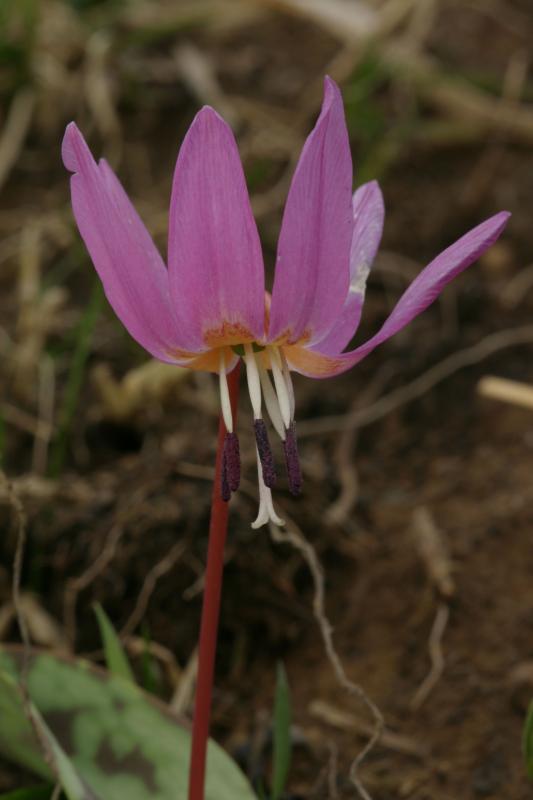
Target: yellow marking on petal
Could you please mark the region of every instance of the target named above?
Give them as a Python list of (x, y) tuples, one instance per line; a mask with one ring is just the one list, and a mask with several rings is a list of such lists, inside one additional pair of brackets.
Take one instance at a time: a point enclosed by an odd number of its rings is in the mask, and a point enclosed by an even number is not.
[[(200, 354), (190, 352), (182, 350), (176, 348), (168, 351), (168, 356), (187, 362), (181, 366), (194, 370), (219, 373), (220, 367), (220, 348), (212, 349)], [(235, 358), (235, 354), (228, 348), (224, 348), (224, 358), (228, 367)]]
[(282, 346), (284, 345), (291, 346), (306, 345), (310, 340), (313, 332), (307, 329), (302, 334), (298, 339), (294, 340), (294, 335), (291, 328), (287, 328), (274, 340), (268, 343), (274, 346)]
[(303, 374), (311, 377), (324, 378), (328, 377), (338, 369), (344, 363), (340, 359), (315, 352), (304, 347), (299, 343), (295, 345), (284, 345), (283, 352), (289, 365)]
[(244, 344), (255, 341), (255, 337), (243, 323), (223, 321), (220, 326), (206, 330), (202, 336), (206, 345), (211, 348)]

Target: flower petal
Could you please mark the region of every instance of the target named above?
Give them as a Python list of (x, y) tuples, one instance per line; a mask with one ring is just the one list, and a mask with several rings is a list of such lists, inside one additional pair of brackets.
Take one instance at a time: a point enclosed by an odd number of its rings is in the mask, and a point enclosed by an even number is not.
[(265, 316), (264, 269), (258, 232), (252, 213), (244, 176), (235, 140), (231, 129), (213, 109), (205, 106), (196, 116), (182, 144), (174, 173), (169, 226), (169, 268), (170, 290), (182, 317), (186, 319), (188, 328), (199, 341), (215, 344), (216, 337), (236, 338), (236, 342), (264, 338)]
[(74, 173), (71, 177), (71, 192), (74, 215), (80, 232), (104, 287), (106, 295), (115, 312), (131, 335), (149, 352), (158, 359), (172, 363), (184, 363), (184, 359), (171, 354), (173, 350), (188, 349), (188, 342), (180, 336), (171, 306), (166, 268), (152, 240), (115, 175), (105, 161), (95, 162), (82, 135), (73, 122), (67, 126), (62, 146), (62, 156), (66, 168)]
[(337, 354), (345, 348), (354, 335), (359, 325), (364, 301), (367, 279), (381, 240), (385, 213), (383, 197), (377, 180), (361, 185), (354, 194), (352, 204), (354, 223), (350, 259), (350, 284), (348, 294), (340, 316), (326, 336), (313, 347), (322, 353)]
[(340, 91), (332, 79), (326, 78), (324, 99), (321, 112), (315, 127), (305, 144), (291, 183), (280, 233), (270, 316), (269, 342), (287, 335), (291, 343), (305, 336), (312, 343), (317, 341), (329, 330), (341, 311), (347, 294), (350, 280), (349, 261), (353, 228), (352, 205), (352, 165), (349, 143)]
[[(443, 289), (452, 279), (476, 260), (494, 243), (504, 229), (510, 214), (504, 211), (499, 213), (485, 221), (469, 232), (439, 255), (421, 272), (404, 293), (377, 334), (357, 348), (349, 352), (333, 355), (309, 351), (305, 356), (299, 352), (287, 352), (286, 356), (292, 368), (312, 377), (322, 378), (339, 374), (349, 369), (364, 358), (379, 345), (394, 335), (431, 304)], [(292, 348), (299, 351), (305, 348)]]

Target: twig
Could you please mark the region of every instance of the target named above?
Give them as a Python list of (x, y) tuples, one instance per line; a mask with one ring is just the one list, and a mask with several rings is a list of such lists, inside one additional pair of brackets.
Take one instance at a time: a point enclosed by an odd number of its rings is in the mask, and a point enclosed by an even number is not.
[(327, 772), (328, 788), (329, 796), (328, 800), (338, 800), (339, 796), (337, 788), (338, 772), (338, 748), (333, 741), (329, 743), (330, 755)]
[(194, 689), (198, 668), (198, 649), (195, 647), (181, 675), (179, 683), (174, 692), (170, 701), (170, 708), (178, 714), (185, 714), (188, 710), (194, 697)]
[(533, 408), (533, 386), (519, 382), (492, 376), (486, 376), (479, 381), (477, 388), (478, 393), (484, 397), (500, 401), (532, 410)]
[(455, 585), (452, 575), (452, 566), (448, 550), (443, 537), (436, 525), (427, 507), (418, 507), (413, 514), (413, 523), (412, 530), (415, 543), (426, 568), (429, 578), (444, 599), (450, 599), (455, 593)]
[(305, 420), (299, 423), (298, 430), (299, 438), (321, 434), (328, 434), (356, 427), (360, 428), (371, 424), (384, 417), (392, 411), (420, 397), (435, 386), (461, 369), (476, 364), (502, 350), (533, 342), (533, 325), (504, 330), (488, 336), (472, 346), (456, 352), (432, 367), (409, 383), (383, 396), (375, 403), (368, 407), (348, 414)]
[(10, 107), (5, 125), (0, 138), (0, 191), (18, 158), (30, 126), (35, 104), (35, 95), (33, 89), (22, 89), (14, 98)]
[(103, 572), (114, 557), (119, 542), (124, 532), (124, 527), (120, 524), (114, 524), (109, 532), (104, 545), (98, 556), (82, 574), (67, 581), (64, 596), (64, 622), (68, 640), (73, 644), (76, 636), (76, 603), (79, 593), (88, 587)]
[(431, 668), (428, 674), (416, 692), (411, 702), (411, 707), (416, 710), (420, 707), (441, 678), (444, 669), (445, 663), (442, 651), (442, 640), (449, 618), (449, 606), (445, 603), (441, 603), (438, 608), (430, 635), (428, 644), (431, 663)]
[(39, 418), (33, 446), (32, 471), (40, 475), (44, 475), (46, 471), (49, 445), (53, 428), (53, 420), (55, 400), (55, 380), (54, 361), (49, 355), (43, 354), (39, 366), (38, 408)]
[[(349, 731), (355, 731), (365, 736), (371, 735), (373, 727), (360, 718), (345, 710), (336, 708), (321, 700), (314, 700), (309, 707), (310, 714), (320, 720), (340, 730)], [(392, 751), (422, 759), (428, 756), (428, 748), (411, 738), (397, 734), (385, 728), (379, 744)]]
[(500, 297), (500, 301), (506, 308), (513, 309), (523, 301), (525, 295), (533, 286), (533, 264), (521, 268), (517, 274), (510, 279), (502, 290)]
[[(358, 429), (354, 427), (339, 436), (334, 456), (341, 488), (339, 495), (326, 511), (326, 519), (329, 523), (342, 524), (346, 520), (357, 500), (359, 485), (357, 469), (353, 455), (354, 449), (357, 443), (357, 437)], [(383, 368), (378, 371), (375, 378), (355, 400), (353, 406), (354, 412), (374, 399), (380, 392), (393, 371), (390, 364), (386, 364)]]
[(51, 770), (54, 777), (58, 777), (54, 756), (47, 738), (44, 734), (39, 719), (34, 712), (28, 688), (28, 677), (31, 653), (31, 641), (22, 603), (21, 596), (21, 577), (27, 539), (27, 517), (21, 502), (12, 485), (8, 480), (4, 472), (0, 468), (0, 483), (4, 488), (13, 513), (13, 522), (16, 538), (16, 545), (13, 566), (12, 593), (13, 605), (23, 645), (19, 687), (21, 692), (24, 711), (47, 763)]
[(358, 776), (358, 772), (361, 764), (380, 739), (384, 728), (384, 721), (382, 713), (360, 685), (356, 684), (348, 678), (341, 660), (333, 644), (332, 627), (325, 611), (325, 595), (323, 570), (313, 546), (305, 538), (303, 534), (292, 520), (284, 513), (287, 528), (283, 530), (270, 524), (270, 533), (274, 542), (288, 544), (301, 553), (310, 571), (314, 585), (313, 613), (318, 624), (328, 659), (334, 671), (338, 682), (346, 692), (360, 700), (369, 710), (374, 720), (374, 725), (369, 740), (352, 763), (350, 770), (350, 778), (360, 797), (364, 800), (372, 800), (370, 796), (362, 784)]
[(171, 570), (186, 550), (187, 546), (185, 542), (181, 541), (176, 543), (166, 555), (153, 566), (147, 574), (144, 581), (135, 606), (130, 616), (123, 627), (120, 633), (121, 638), (130, 635), (135, 629), (142, 619), (146, 611), (151, 596), (160, 578)]

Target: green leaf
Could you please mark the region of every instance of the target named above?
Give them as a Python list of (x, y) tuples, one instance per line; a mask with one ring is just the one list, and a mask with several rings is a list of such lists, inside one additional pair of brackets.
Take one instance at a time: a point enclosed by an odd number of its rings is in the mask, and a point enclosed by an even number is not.
[(59, 416), (58, 434), (51, 451), (50, 462), (50, 477), (57, 477), (62, 471), (66, 455), (69, 435), (76, 414), (85, 376), (87, 362), (89, 357), (93, 330), (103, 304), (103, 291), (98, 283), (93, 290), (87, 306), (78, 327), (74, 349), (71, 360), (69, 373), (67, 378), (62, 407)]
[(133, 683), (136, 682), (133, 672), (118, 636), (112, 624), (107, 615), (99, 603), (95, 603), (93, 607), (97, 618), (103, 645), (105, 656), (107, 666), (110, 672), (127, 680)]
[(54, 787), (51, 783), (43, 786), (25, 788), (12, 791), (0, 795), (0, 800), (50, 800)]
[[(28, 661), (27, 686), (33, 704), (64, 788), (70, 800), (186, 800), (190, 746), (190, 732), (185, 723), (157, 700), (121, 677), (97, 668), (82, 659), (70, 659), (35, 650)], [(47, 780), (52, 779), (41, 749), (26, 715), (21, 691), (17, 688), (22, 662), (22, 648), (0, 646), (0, 753)], [(215, 742), (209, 741), (206, 800), (257, 800), (247, 780), (237, 766)]]
[(280, 662), (277, 671), (277, 679), (274, 710), (273, 759), (272, 800), (278, 800), (284, 789), (289, 769), (291, 757), (291, 739), (290, 734), (291, 716), (290, 691), (285, 670)]
[(10, 672), (0, 669), (0, 708), (2, 712), (2, 726), (0, 730), (0, 748), (6, 757), (48, 779), (53, 777), (51, 769), (44, 760), (42, 754), (45, 749), (48, 761), (60, 780), (69, 800), (95, 800), (94, 796), (86, 791), (72, 764), (59, 745), (39, 712), (30, 699), (25, 698), (12, 667)]
[(530, 705), (525, 724), (523, 734), (522, 744), (524, 757), (526, 762), (526, 766), (528, 777), (533, 781), (533, 701)]

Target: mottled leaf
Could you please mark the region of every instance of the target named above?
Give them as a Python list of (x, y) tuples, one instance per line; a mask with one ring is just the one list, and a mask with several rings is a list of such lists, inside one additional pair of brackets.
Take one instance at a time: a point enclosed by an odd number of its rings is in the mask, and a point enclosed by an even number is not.
[[(54, 656), (37, 652), (30, 659), (27, 680), (29, 694), (62, 753), (74, 768), (81, 782), (92, 793), (79, 796), (84, 799), (88, 797), (100, 800), (186, 800), (187, 794), (190, 733), (186, 726), (162, 704), (128, 681), (92, 666), (89, 662)], [(26, 719), (20, 694), (13, 690), (13, 682), (20, 672), (21, 650), (16, 648), (0, 648), (0, 714), (7, 723), (0, 726), (0, 752), (47, 779), (50, 775), (30, 726)], [(209, 741), (206, 800), (256, 800), (249, 783), (229, 756), (216, 743)], [(60, 760), (59, 752), (53, 754)]]

